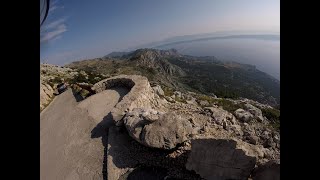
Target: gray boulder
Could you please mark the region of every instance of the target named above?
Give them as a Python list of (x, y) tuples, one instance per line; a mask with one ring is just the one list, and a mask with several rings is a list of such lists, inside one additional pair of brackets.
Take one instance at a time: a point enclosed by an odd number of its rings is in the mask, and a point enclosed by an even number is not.
[(173, 113), (164, 113), (151, 109), (133, 109), (132, 111), (128, 112), (124, 118), (124, 123), (127, 130), (130, 136), (137, 141), (142, 144), (149, 147), (165, 149), (171, 149), (177, 146), (176, 145), (188, 140), (189, 136), (194, 133), (192, 125), (188, 120), (180, 115)]
[(157, 86), (152, 87), (155, 93), (159, 95), (160, 96), (164, 96), (164, 92), (161, 87), (160, 85), (155, 85)]
[(200, 102), (199, 100), (199, 105), (204, 106), (208, 106), (209, 104), (209, 102), (205, 100), (201, 100)]
[(244, 122), (248, 122), (252, 120), (254, 116), (249, 112), (244, 110), (240, 108), (238, 109), (234, 112), (234, 113), (237, 118)]
[(239, 125), (234, 124), (230, 126), (230, 130), (235, 133), (236, 136), (238, 136), (242, 137), (243, 136), (243, 132), (241, 126)]
[(227, 111), (224, 110), (220, 108), (214, 107), (205, 107), (204, 110), (208, 110), (211, 114), (211, 117), (214, 119), (217, 124), (222, 125), (225, 123), (228, 124), (236, 124), (235, 118), (232, 114)]
[(262, 111), (258, 108), (252, 105), (247, 103), (247, 104), (244, 105), (246, 110), (252, 114), (255, 118), (261, 122), (264, 120), (262, 113)]

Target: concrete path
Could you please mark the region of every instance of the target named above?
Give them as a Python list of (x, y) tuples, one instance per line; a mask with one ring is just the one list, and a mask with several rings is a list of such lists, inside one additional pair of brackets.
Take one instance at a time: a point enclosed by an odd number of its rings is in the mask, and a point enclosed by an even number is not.
[(119, 88), (104, 91), (77, 103), (76, 97), (70, 89), (55, 98), (55, 100), (44, 110), (40, 113), (40, 176), (41, 180), (79, 180), (104, 179), (103, 171), (105, 155), (105, 143), (103, 140), (106, 135), (106, 127), (111, 123), (109, 112), (121, 99), (128, 91), (127, 89)]

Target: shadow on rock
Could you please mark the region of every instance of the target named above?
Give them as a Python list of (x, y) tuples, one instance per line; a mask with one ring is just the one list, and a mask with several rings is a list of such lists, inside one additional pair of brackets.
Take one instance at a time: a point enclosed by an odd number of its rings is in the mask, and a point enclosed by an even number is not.
[(108, 129), (112, 124), (112, 122), (111, 113), (108, 113), (108, 115), (104, 117), (100, 123), (91, 131), (91, 138), (100, 138), (101, 136), (101, 140), (104, 147), (103, 168), (102, 166), (102, 169), (103, 179), (106, 180), (107, 180), (107, 159), (108, 135)]
[(79, 102), (83, 100), (85, 99), (79, 94), (81, 93), (77, 92), (76, 91), (76, 90), (72, 88), (72, 92), (77, 102)]
[[(108, 171), (109, 170), (113, 171), (107, 173), (118, 174), (120, 179), (163, 179), (164, 176), (167, 179), (201, 179), (199, 175), (192, 171), (187, 170), (185, 167), (188, 157), (189, 151), (182, 150), (177, 149), (167, 150), (147, 147), (139, 143), (135, 140), (129, 136), (127, 130), (123, 127), (111, 127), (109, 130), (108, 145), (109, 143), (109, 163), (115, 168), (108, 167)], [(121, 171), (125, 169), (128, 171)], [(113, 177), (116, 179), (117, 177)]]
[[(107, 164), (108, 144), (108, 140), (109, 128), (114, 126), (114, 122), (112, 118), (111, 112), (109, 112), (106, 116), (102, 118), (102, 119), (91, 131), (91, 138), (101, 138), (103, 146), (104, 146), (103, 169), (102, 167), (103, 179), (106, 180), (107, 178)], [(129, 91), (129, 90), (124, 88), (120, 88), (114, 87), (116, 88), (111, 88), (107, 90), (114, 90), (118, 92), (120, 96), (118, 102), (120, 102), (123, 98)], [(78, 94), (74, 92), (74, 94), (76, 98), (78, 102), (82, 100), (83, 100), (83, 98)], [(77, 96), (80, 96), (78, 99), (77, 98)]]

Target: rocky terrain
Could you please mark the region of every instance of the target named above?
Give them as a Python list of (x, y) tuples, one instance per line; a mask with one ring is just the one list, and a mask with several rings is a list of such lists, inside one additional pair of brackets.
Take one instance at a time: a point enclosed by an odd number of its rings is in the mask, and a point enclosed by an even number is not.
[[(95, 83), (107, 77), (109, 77), (102, 74), (98, 74), (90, 73), (80, 70), (76, 70), (65, 67), (58, 66), (49, 64), (40, 64), (40, 111), (42, 111), (53, 99), (58, 93), (56, 88), (59, 83), (65, 82), (71, 85), (75, 85), (78, 83), (83, 83), (91, 86)], [(82, 94), (83, 97), (87, 97), (88, 93), (85, 89), (83, 89), (78, 86), (74, 87), (78, 92)]]
[[(272, 106), (246, 98), (226, 98), (220, 97), (211, 92), (203, 93), (192, 88), (186, 88), (186, 84), (177, 81), (177, 76), (186, 76), (186, 70), (180, 66), (174, 65), (167, 60), (158, 60), (167, 57), (182, 58), (176, 51), (157, 51), (141, 50), (133, 52), (135, 54), (115, 54), (120, 57), (116, 63), (114, 57), (104, 57), (110, 60), (100, 59), (72, 63), (68, 68), (56, 67), (49, 65), (41, 65), (41, 73), (40, 104), (47, 104), (52, 99), (55, 85), (61, 82), (68, 82), (73, 91), (85, 91), (78, 83), (84, 83), (96, 93), (83, 95), (80, 104), (87, 104), (86, 107), (79, 106), (87, 112), (91, 118), (95, 118), (90, 111), (104, 112), (103, 102), (98, 101), (104, 98), (94, 98), (102, 95), (107, 90), (114, 88), (124, 88), (129, 91), (111, 108), (109, 115), (100, 113), (99, 117), (108, 117), (96, 126), (102, 134), (105, 153), (105, 167), (102, 172), (107, 179), (138, 179), (142, 177), (149, 179), (251, 179), (257, 180), (266, 179), (279, 179), (280, 161), (280, 111)], [(130, 74), (136, 72), (135, 75), (114, 75), (123, 72), (126, 67)], [(155, 73), (150, 83), (150, 76), (141, 76), (142, 73)], [(117, 68), (118, 72), (105, 71), (104, 65), (110, 69)], [(165, 75), (160, 77), (154, 76), (159, 72)]]
[(64, 77), (65, 78), (71, 78), (75, 75), (75, 71), (69, 68), (66, 68), (48, 64), (40, 64), (40, 111), (44, 109), (52, 100), (57, 92), (55, 91), (56, 89), (57, 84), (61, 83)]
[[(230, 112), (224, 109), (230, 109), (230, 105), (226, 106), (218, 103), (223, 99), (215, 97), (205, 97), (209, 100), (203, 100), (203, 95), (191, 92), (185, 93), (175, 91), (172, 96), (166, 96), (159, 85), (151, 87), (146, 77), (134, 75), (120, 75), (99, 82), (92, 87), (98, 94), (104, 90), (116, 87), (124, 87), (130, 90), (114, 108), (110, 113), (115, 126), (108, 127), (108, 146), (107, 171), (113, 173), (107, 173), (108, 179), (121, 179), (142, 168), (149, 167), (164, 169), (166, 176), (173, 178), (188, 179), (246, 179), (250, 177), (254, 178), (252, 171), (258, 172), (257, 177), (261, 177), (260, 173), (267, 173), (267, 177), (278, 172), (277, 164), (279, 164), (280, 152), (280, 137), (279, 130), (271, 126), (271, 122), (262, 112), (260, 108), (273, 108), (248, 99), (234, 100), (229, 100), (234, 105), (242, 103), (242, 107)], [(264, 165), (272, 162), (274, 165)], [(265, 168), (270, 166), (274, 169)], [(268, 170), (258, 170), (263, 168)], [(119, 140), (121, 136), (123, 141)]]
[[(108, 166), (113, 168), (112, 174), (108, 174), (109, 179), (116, 179), (142, 165), (155, 166), (167, 170), (167, 176), (172, 178), (193, 179), (201, 178), (210, 179), (246, 179), (253, 176), (252, 171), (263, 172), (257, 171), (267, 163), (279, 164), (280, 152), (280, 137), (279, 130), (271, 126), (271, 122), (262, 112), (260, 108), (273, 108), (254, 101), (246, 99), (231, 102), (235, 104), (242, 103), (244, 107), (231, 112), (226, 111), (223, 106), (212, 104), (199, 99), (199, 95), (195, 93), (183, 93), (176, 91), (171, 97), (165, 96), (160, 86), (151, 87), (146, 78), (141, 76), (129, 76), (123, 75), (104, 80), (93, 86), (100, 92), (111, 87), (124, 86), (131, 89), (129, 93), (119, 103), (111, 113), (114, 123), (119, 130), (112, 128), (107, 137), (111, 138), (121, 136), (130, 136), (135, 144), (125, 144), (125, 150), (120, 149), (112, 153), (113, 161), (108, 161)], [(266, 168), (269, 173), (278, 173), (278, 168)], [(173, 96), (179, 97), (179, 101), (173, 100)], [(118, 164), (121, 160), (121, 169), (117, 169)], [(111, 148), (115, 145), (110, 143)], [(213, 96), (212, 99), (219, 99)], [(192, 175), (192, 171), (197, 172)]]

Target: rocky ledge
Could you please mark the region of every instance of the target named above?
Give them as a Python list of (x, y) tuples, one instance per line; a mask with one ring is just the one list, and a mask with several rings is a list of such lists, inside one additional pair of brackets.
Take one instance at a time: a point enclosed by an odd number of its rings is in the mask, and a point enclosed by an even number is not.
[[(172, 157), (171, 161), (175, 162), (174, 158), (187, 157), (188, 161), (179, 161), (176, 166), (181, 168), (180, 175), (187, 172), (189, 170), (193, 170), (203, 178), (210, 179), (246, 179), (250, 177), (256, 179), (261, 179), (262, 176), (271, 176), (270, 172), (277, 172), (278, 165), (270, 166), (265, 164), (280, 159), (280, 135), (278, 131), (271, 127), (268, 119), (264, 116), (260, 109), (266, 106), (247, 100), (230, 100), (235, 104), (241, 103), (242, 107), (230, 112), (223, 108), (227, 108), (204, 100), (198, 99), (198, 94), (189, 92), (185, 93), (179, 92), (174, 92), (174, 97), (166, 97), (160, 86), (151, 87), (146, 77), (135, 75), (121, 75), (100, 81), (92, 87), (98, 93), (106, 89), (118, 86), (123, 86), (131, 90), (115, 107), (111, 113), (116, 126), (125, 128), (128, 135), (136, 142), (144, 147), (166, 152), (171, 151), (166, 156)], [(153, 161), (160, 161), (161, 156), (147, 160), (153, 156), (149, 154), (143, 157), (152, 164)], [(134, 151), (137, 156), (137, 149), (131, 149), (129, 144), (128, 154)], [(170, 175), (175, 178), (180, 177), (178, 172)], [(222, 100), (213, 96), (212, 98), (219, 103)], [(117, 177), (124, 173), (124, 169), (120, 169), (122, 173), (118, 173)], [(109, 138), (112, 138), (112, 134), (109, 134)], [(256, 175), (251, 173), (256, 171)], [(108, 165), (113, 163), (108, 162)]]

